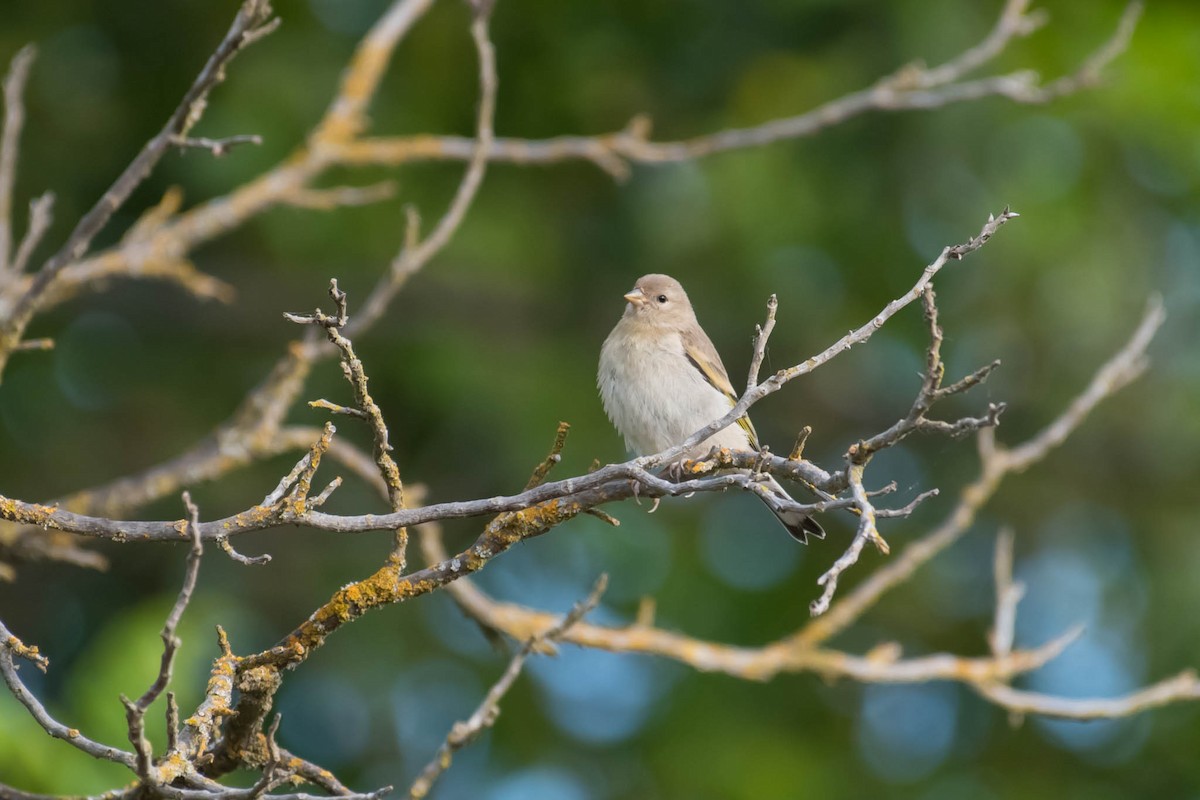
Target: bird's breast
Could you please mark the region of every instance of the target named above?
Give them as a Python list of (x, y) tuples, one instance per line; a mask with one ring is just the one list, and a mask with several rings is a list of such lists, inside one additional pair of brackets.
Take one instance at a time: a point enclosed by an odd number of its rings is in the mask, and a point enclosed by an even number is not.
[[(679, 334), (671, 332), (648, 336), (619, 323), (602, 347), (598, 375), (598, 385), (605, 411), (632, 451), (639, 455), (656, 453), (678, 444), (700, 428), (724, 415), (731, 406), (729, 399), (709, 383), (687, 358)], [(706, 441), (697, 451), (701, 452), (714, 444), (739, 449), (748, 449), (748, 442), (741, 428), (735, 424)]]

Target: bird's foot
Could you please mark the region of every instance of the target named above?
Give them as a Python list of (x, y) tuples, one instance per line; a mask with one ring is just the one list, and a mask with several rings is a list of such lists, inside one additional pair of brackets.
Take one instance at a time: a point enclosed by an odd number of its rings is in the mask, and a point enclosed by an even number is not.
[(684, 463), (685, 459), (681, 458), (665, 466), (664, 473), (672, 482), (677, 483), (681, 482), (684, 476)]

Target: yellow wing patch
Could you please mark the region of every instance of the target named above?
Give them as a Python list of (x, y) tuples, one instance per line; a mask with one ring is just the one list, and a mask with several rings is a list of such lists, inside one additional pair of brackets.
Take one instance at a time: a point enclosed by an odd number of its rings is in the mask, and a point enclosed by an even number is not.
[[(731, 408), (736, 404), (737, 397), (722, 365), (712, 361), (699, 349), (685, 345), (685, 354), (692, 365), (703, 375), (707, 382), (727, 397)], [(755, 449), (759, 448), (757, 434), (751, 422), (746, 415), (737, 420), (737, 424), (746, 432), (751, 446)]]

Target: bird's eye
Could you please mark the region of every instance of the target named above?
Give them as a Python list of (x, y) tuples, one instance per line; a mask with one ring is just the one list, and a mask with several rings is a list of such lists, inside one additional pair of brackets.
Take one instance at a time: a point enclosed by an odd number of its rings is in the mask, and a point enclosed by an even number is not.
[(665, 294), (661, 294), (655, 299), (661, 304), (665, 304), (668, 299)]

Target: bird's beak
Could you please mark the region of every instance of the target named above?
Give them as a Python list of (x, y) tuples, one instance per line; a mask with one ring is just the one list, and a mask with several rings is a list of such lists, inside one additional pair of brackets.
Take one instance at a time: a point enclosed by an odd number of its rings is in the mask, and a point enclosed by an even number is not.
[(641, 306), (645, 301), (645, 293), (639, 288), (635, 288), (623, 296), (630, 303), (636, 306)]

